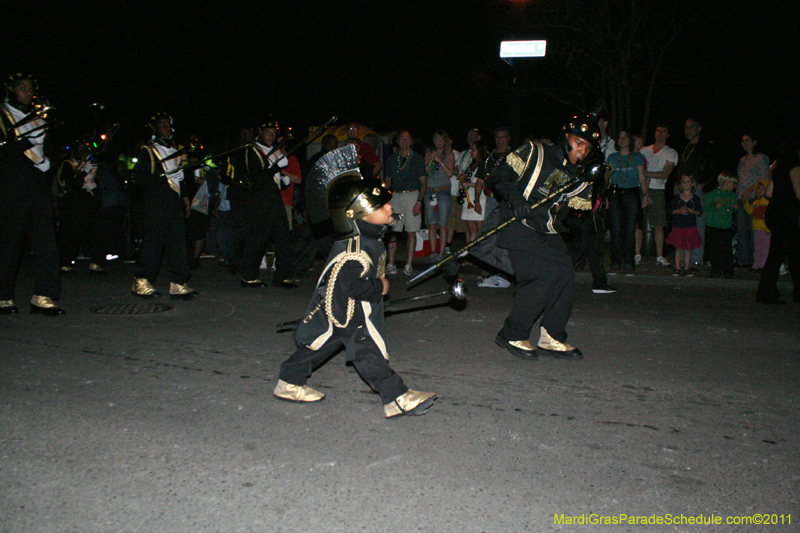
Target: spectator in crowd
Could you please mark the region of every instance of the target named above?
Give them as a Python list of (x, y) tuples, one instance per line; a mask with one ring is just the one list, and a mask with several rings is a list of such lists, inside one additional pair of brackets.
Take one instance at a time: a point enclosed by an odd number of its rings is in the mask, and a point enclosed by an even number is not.
[[(767, 184), (767, 180), (760, 180), (752, 187), (755, 192), (754, 200), (746, 200), (743, 206), (751, 218), (752, 224), (754, 259), (752, 269), (759, 270), (763, 268), (768, 256), (770, 244), (770, 232), (765, 223), (765, 215), (769, 201), (765, 196)], [(749, 194), (746, 190), (742, 197), (749, 197)]]
[(669, 267), (670, 263), (665, 258), (663, 254), (665, 230), (667, 225), (665, 189), (667, 180), (678, 162), (678, 153), (673, 149), (665, 144), (669, 136), (669, 128), (663, 124), (658, 124), (655, 130), (655, 143), (641, 149), (641, 154), (644, 159), (646, 168), (645, 175), (648, 179), (647, 191), (648, 191), (646, 212), (647, 222), (653, 230), (656, 252), (656, 262), (660, 265)]
[(644, 147), (644, 137), (640, 134), (631, 134), (632, 142), (632, 150), (635, 152), (640, 153), (642, 148)]
[(410, 276), (414, 274), (412, 263), (416, 247), (417, 232), (421, 229), (423, 200), (426, 194), (427, 182), (427, 176), (423, 157), (412, 149), (413, 139), (410, 131), (404, 130), (398, 135), (397, 140), (400, 149), (390, 156), (387, 162), (385, 174), (385, 183), (393, 192), (390, 202), (394, 213), (403, 215), (391, 225), (387, 245), (388, 261), (386, 267), (386, 274), (394, 274), (398, 271), (395, 263), (398, 235), (405, 230), (407, 237), (407, 259), (403, 270), (404, 274)]
[(754, 236), (752, 226), (752, 215), (744, 208), (744, 204), (751, 199), (755, 183), (760, 180), (767, 180), (769, 176), (769, 158), (759, 150), (757, 138), (752, 135), (746, 133), (742, 138), (741, 144), (746, 154), (740, 159), (737, 171), (739, 208), (736, 215), (737, 239), (737, 252), (736, 263), (743, 266), (749, 266), (754, 264)]
[[(511, 140), (510, 130), (502, 125), (494, 130), (495, 149), (485, 158), (482, 171), (478, 175), (476, 182), (476, 188), (481, 188), (486, 197), (486, 203), (484, 211), (484, 221), (497, 214), (492, 215), (499, 205), (495, 197), (495, 192), (490, 187), (486, 186), (496, 169), (506, 162), (507, 157), (511, 152), (510, 144)], [(478, 287), (501, 288), (507, 288), (512, 283), (502, 274), (498, 272), (488, 276), (479, 278)]]
[(287, 163), (286, 168), (282, 169), (281, 174), (289, 179), (289, 185), (281, 191), (282, 199), (286, 213), (290, 232), (293, 228), (293, 207), (296, 187), (302, 182), (302, 172), (300, 163), (296, 156), (291, 154), (286, 157)]
[(470, 156), (470, 162), (460, 170), (460, 179), (464, 188), (466, 196), (461, 211), (462, 220), (466, 221), (467, 227), (467, 244), (476, 239), (484, 221), (487, 195), (483, 193), (482, 182), (479, 187), (479, 178), (486, 155), (486, 146), (479, 141), (471, 143), (470, 149), (466, 151)]
[(757, 302), (767, 304), (785, 304), (777, 287), (777, 283), (781, 264), (787, 259), (793, 285), (793, 302), (800, 302), (800, 142), (796, 138), (784, 142), (766, 189), (766, 196), (769, 201), (764, 221), (771, 232), (771, 238), (768, 258), (761, 273), (756, 299)]
[(618, 135), (617, 144), (619, 151), (610, 155), (605, 162), (614, 170), (609, 179), (608, 199), (611, 240), (611, 255), (610, 270), (613, 275), (621, 271), (626, 274), (633, 274), (635, 267), (635, 249), (636, 225), (642, 210), (647, 205), (648, 191), (644, 168), (644, 160), (640, 153), (631, 151), (631, 140), (627, 130), (621, 130)]
[[(677, 176), (689, 175), (693, 176), (697, 184), (695, 193), (702, 201), (707, 193), (711, 192), (717, 185), (716, 180), (718, 173), (712, 157), (712, 144), (701, 138), (702, 126), (696, 118), (688, 118), (684, 126), (684, 132), (688, 142), (681, 152), (677, 172)], [(701, 241), (700, 246), (692, 250), (691, 254), (692, 272), (697, 273), (704, 262), (704, 245)], [(701, 240), (705, 241), (705, 217), (702, 213), (697, 219), (697, 227)]]
[(428, 227), (431, 246), (431, 262), (437, 262), (444, 255), (447, 242), (448, 226), (451, 205), (450, 190), (450, 180), (455, 170), (455, 160), (452, 151), (447, 149), (448, 134), (442, 130), (438, 130), (433, 137), (434, 148), (426, 155), (425, 162), (427, 173), (427, 189), (424, 199), (425, 214)]
[(692, 277), (694, 273), (690, 270), (691, 264), (691, 250), (695, 249), (702, 244), (697, 227), (697, 218), (703, 214), (702, 202), (699, 196), (695, 193), (696, 183), (693, 176), (684, 175), (679, 178), (678, 187), (679, 193), (672, 198), (670, 209), (673, 219), (672, 229), (665, 243), (675, 246), (675, 268), (673, 276), (685, 276)]
[(598, 119), (598, 124), (601, 133), (600, 150), (606, 159), (617, 150), (614, 139), (607, 133), (609, 122), (608, 118), (605, 114), (601, 114)]
[[(453, 239), (457, 233), (467, 233), (467, 224), (461, 217), (462, 205), (466, 203), (466, 192), (459, 179), (458, 167), (454, 167), (452, 176), (450, 176), (450, 217), (447, 221), (447, 243), (444, 248), (444, 255), (450, 255), (450, 247), (453, 243)], [(453, 149), (453, 139), (447, 138), (447, 149), (453, 156), (453, 160), (456, 161), (461, 157), (461, 152)], [(469, 150), (464, 151), (469, 153)]]
[(354, 122), (349, 125), (347, 132), (348, 141), (355, 141), (358, 150), (358, 154), (360, 161), (365, 164), (361, 168), (362, 173), (366, 172), (364, 178), (378, 177), (383, 166), (380, 159), (373, 148), (367, 143), (362, 141), (361, 128), (358, 123)]
[(466, 170), (472, 162), (471, 146), (482, 139), (478, 128), (471, 128), (468, 132), (466, 138), (468, 149), (461, 152), (455, 159), (455, 172), (459, 178)]
[(711, 263), (711, 276), (729, 278), (733, 277), (733, 259), (732, 248), (734, 216), (738, 208), (738, 200), (735, 192), (738, 180), (732, 173), (723, 172), (718, 177), (719, 187), (710, 192), (704, 200), (703, 208), (706, 218), (706, 253)]
[[(639, 211), (636, 227), (635, 238), (635, 249), (634, 262), (636, 266), (640, 263), (642, 258), (641, 253), (643, 238), (645, 221), (644, 214), (644, 210), (650, 201), (649, 192), (647, 197), (643, 197), (643, 207)], [(640, 134), (634, 134), (631, 136), (632, 140), (632, 151), (636, 153), (641, 153), (641, 151), (644, 146), (644, 137)], [(647, 171), (647, 163), (645, 159), (644, 164), (644, 170)], [(647, 183), (647, 178), (645, 178), (645, 183)]]
[[(597, 294), (610, 294), (616, 292), (616, 288), (609, 285), (605, 264), (605, 241), (607, 213), (606, 202), (606, 184), (601, 178), (592, 183), (591, 210), (570, 210), (563, 223), (574, 240), (570, 254), (574, 267), (586, 258), (588, 262), (592, 277), (592, 293)], [(628, 273), (632, 275), (632, 270)], [(618, 269), (615, 273), (619, 273)]]

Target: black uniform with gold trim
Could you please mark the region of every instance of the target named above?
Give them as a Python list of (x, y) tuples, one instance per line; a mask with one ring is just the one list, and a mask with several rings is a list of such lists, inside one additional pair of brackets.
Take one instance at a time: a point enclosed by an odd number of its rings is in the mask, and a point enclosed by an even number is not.
[[(591, 121), (586, 121), (589, 125), (567, 126), (556, 144), (527, 143), (509, 155), (506, 162), (493, 173), (490, 185), (503, 201), (500, 207), (500, 221), (507, 220), (516, 214), (520, 219), (503, 229), (498, 235), (497, 246), (507, 249), (517, 279), (512, 310), (494, 341), (515, 355), (527, 359), (535, 359), (538, 352), (564, 358), (581, 358), (580, 351), (567, 344), (566, 326), (571, 313), (574, 296), (574, 268), (565, 244), (559, 232), (566, 229), (561, 222), (569, 209), (591, 209), (591, 183), (576, 181), (584, 170), (584, 163), (572, 164), (569, 159), (571, 147), (567, 140), (567, 133), (580, 136), (596, 147)], [(573, 179), (577, 184), (531, 211), (529, 207)], [(540, 336), (536, 351), (530, 344), (529, 340), (534, 323), (541, 315)], [(582, 133), (581, 126), (588, 127)]]
[(231, 163), (248, 186), (240, 192), (247, 198), (242, 202), (245, 212), (242, 240), (243, 254), (239, 268), (243, 286), (261, 286), (265, 284), (259, 278), (259, 267), (270, 242), (274, 245), (276, 269), (272, 284), (288, 288), (293, 286), (290, 282), (293, 271), (291, 260), (290, 232), (281, 193), (280, 176), (273, 162), (276, 156), (271, 156), (269, 161), (257, 144), (247, 148), (231, 157)]
[[(386, 249), (381, 239), (388, 226), (374, 224), (361, 219), (386, 206), (392, 194), (376, 179), (364, 179), (357, 171), (357, 154), (353, 146), (348, 146), (333, 151), (321, 159), (319, 164), (328, 165), (331, 180), (326, 202), (331, 214), (336, 240), (303, 320), (298, 325), (296, 333), (298, 348), (281, 366), (279, 381), (273, 394), (280, 399), (299, 402), (312, 402), (322, 400), (325, 395), (305, 385), (310, 375), (344, 345), (347, 359), (352, 362), (363, 379), (381, 396), (385, 417), (422, 414), (434, 403), (435, 394), (410, 390), (389, 364), (384, 335), (383, 295), (385, 272)], [(308, 179), (313, 182), (317, 169), (316, 165)], [(338, 170), (330, 163), (337, 161)]]
[(32, 98), (37, 83), (31, 76), (18, 74), (10, 76), (6, 83), (7, 98), (0, 111), (2, 125), (0, 153), (0, 314), (17, 313), (18, 309), (14, 302), (15, 285), (24, 243), (27, 239), (34, 254), (34, 295), (31, 301), (31, 311), (51, 316), (63, 314), (63, 310), (54, 303), (60, 296), (60, 280), (58, 251), (56, 243), (52, 195), (46, 174), (50, 167), (49, 149), (44, 120), (40, 117), (33, 118)]
[[(169, 276), (171, 298), (188, 300), (199, 294), (186, 285), (190, 275), (188, 263), (185, 222), (185, 205), (180, 194), (180, 182), (183, 178), (183, 172), (178, 169), (181, 159), (175, 156), (177, 150), (172, 139), (157, 134), (155, 138), (140, 151), (133, 172), (134, 183), (142, 189), (144, 208), (144, 236), (141, 253), (136, 264), (135, 278), (132, 291), (135, 295), (145, 298), (156, 298), (161, 295), (153, 286), (164, 260)], [(151, 124), (156, 132), (158, 125), (170, 132), (172, 121), (168, 115), (158, 114), (151, 118)]]

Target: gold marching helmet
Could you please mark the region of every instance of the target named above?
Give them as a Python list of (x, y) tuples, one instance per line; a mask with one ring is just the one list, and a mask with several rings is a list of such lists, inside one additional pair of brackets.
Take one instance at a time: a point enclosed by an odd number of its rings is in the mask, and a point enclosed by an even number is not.
[(330, 212), (334, 230), (334, 239), (343, 240), (359, 233), (355, 221), (374, 212), (388, 202), (393, 194), (377, 179), (365, 179), (357, 170), (343, 174), (332, 181), (327, 192), (326, 203)]
[(309, 174), (306, 186), (306, 202), (311, 222), (317, 225), (329, 219), (333, 227), (333, 237), (338, 241), (360, 234), (355, 222), (378, 209), (390, 200), (392, 193), (377, 179), (366, 179), (359, 173), (357, 148), (352, 145), (346, 145), (324, 155), (314, 166)]

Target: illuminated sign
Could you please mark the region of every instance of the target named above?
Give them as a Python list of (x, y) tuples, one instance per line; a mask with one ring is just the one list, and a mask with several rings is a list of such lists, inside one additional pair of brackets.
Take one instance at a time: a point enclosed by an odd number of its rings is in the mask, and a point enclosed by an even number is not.
[(537, 41), (502, 41), (500, 47), (500, 58), (507, 59), (533, 57), (545, 57), (547, 40), (539, 40)]

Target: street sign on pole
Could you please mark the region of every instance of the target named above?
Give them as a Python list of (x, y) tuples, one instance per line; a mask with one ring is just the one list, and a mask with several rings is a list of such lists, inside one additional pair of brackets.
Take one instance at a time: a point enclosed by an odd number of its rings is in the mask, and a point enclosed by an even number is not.
[(540, 57), (544, 57), (546, 53), (546, 40), (533, 40), (531, 41), (502, 41), (500, 45), (500, 57), (512, 66), (513, 58)]

